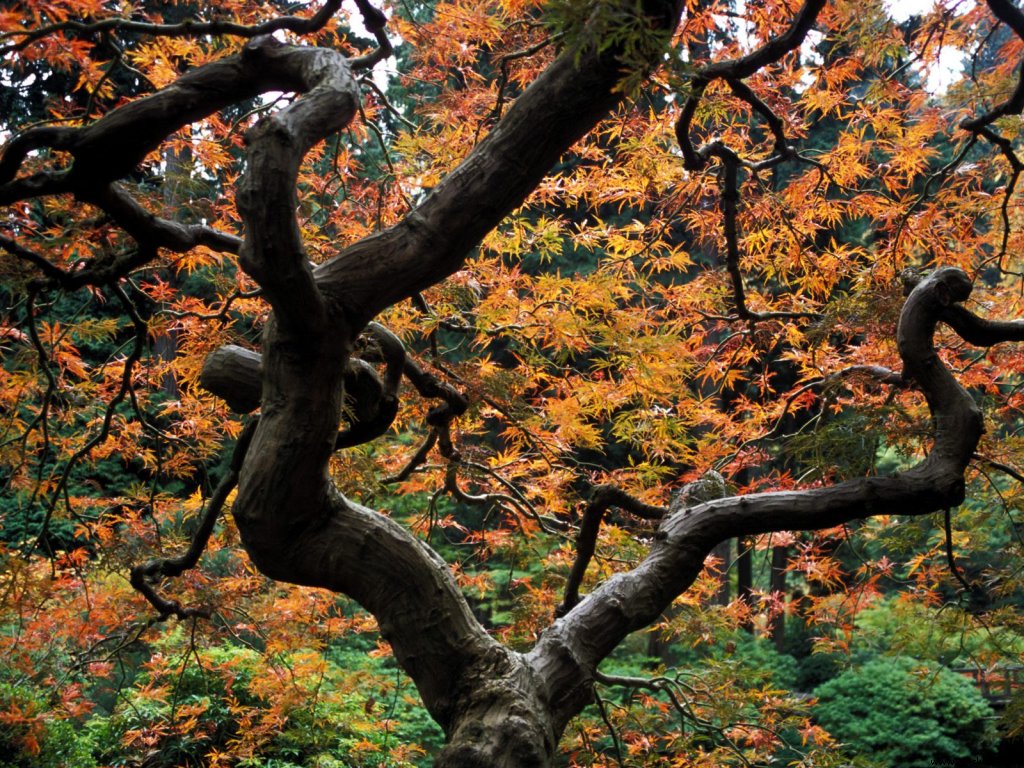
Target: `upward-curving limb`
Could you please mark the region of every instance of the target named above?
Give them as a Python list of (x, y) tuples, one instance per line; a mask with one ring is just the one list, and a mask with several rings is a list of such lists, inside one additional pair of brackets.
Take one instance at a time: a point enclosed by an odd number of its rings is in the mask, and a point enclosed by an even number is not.
[[(985, 323), (960, 305), (971, 295), (972, 283), (962, 270), (944, 267), (920, 282), (908, 298), (902, 311), (897, 336), (905, 374), (924, 395), (932, 413), (934, 442), (926, 458), (912, 469), (887, 477), (867, 477), (824, 488), (729, 497), (685, 508), (663, 519), (650, 553), (636, 569), (609, 579), (547, 631), (527, 658), (541, 673), (557, 700), (564, 702), (558, 722), (573, 716), (587, 699), (597, 665), (630, 633), (653, 622), (700, 575), (706, 557), (718, 543), (731, 538), (782, 531), (825, 529), (857, 519), (883, 514), (924, 515), (959, 505), (964, 499), (966, 470), (984, 429), (980, 409), (938, 356), (933, 339), (936, 325), (950, 316), (958, 317), (957, 325)], [(1013, 333), (973, 334), (973, 342), (987, 346), (1017, 336)]]

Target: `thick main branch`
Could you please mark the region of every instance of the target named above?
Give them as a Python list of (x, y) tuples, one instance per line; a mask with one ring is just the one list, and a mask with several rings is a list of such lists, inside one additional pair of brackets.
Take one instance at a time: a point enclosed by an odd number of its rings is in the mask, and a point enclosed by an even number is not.
[[(435, 187), (426, 200), (396, 225), (378, 235), (355, 244), (316, 270), (317, 282), (330, 300), (347, 312), (355, 325), (362, 325), (385, 308), (436, 283), (458, 270), (479, 241), (530, 194), (563, 154), (613, 108), (625, 95), (619, 87), (625, 73), (615, 51), (580, 50), (574, 46), (565, 51), (533, 82), (471, 153)], [(670, 0), (647, 0), (640, 5), (651, 26), (646, 34), (663, 36), (678, 20), (679, 4)]]

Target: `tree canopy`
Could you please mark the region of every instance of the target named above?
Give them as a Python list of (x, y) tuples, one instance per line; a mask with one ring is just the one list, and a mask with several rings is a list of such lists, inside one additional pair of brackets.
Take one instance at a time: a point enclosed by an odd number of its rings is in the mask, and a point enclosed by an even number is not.
[[(0, 561), (0, 743), (27, 765), (415, 765), (453, 766), (838, 764), (865, 747), (845, 725), (838, 693), (931, 678), (957, 705), (922, 707), (928, 716), (987, 719), (987, 705), (946, 667), (1000, 670), (1021, 660), (1022, 371), (1024, 271), (1019, 203), (1024, 13), (1008, 0), (938, 3), (897, 19), (889, 3), (812, 0), (518, 0), (324, 3), (19, 0), (0, 9), (0, 295)], [(919, 730), (943, 734), (934, 759), (969, 759), (996, 737), (934, 721)], [(1020, 700), (1009, 703), (1002, 734), (1020, 734)], [(869, 654), (878, 676), (839, 672)], [(827, 678), (820, 712), (803, 696)]]

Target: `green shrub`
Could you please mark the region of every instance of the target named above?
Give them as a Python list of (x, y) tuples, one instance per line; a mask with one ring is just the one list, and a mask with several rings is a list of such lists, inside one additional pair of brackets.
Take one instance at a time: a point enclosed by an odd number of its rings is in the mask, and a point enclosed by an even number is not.
[(921, 662), (905, 657), (881, 657), (844, 673), (815, 690), (818, 702), (813, 710), (820, 724), (854, 752), (881, 765), (903, 768), (925, 768), (936, 765), (958, 765), (973, 762), (996, 746), (997, 740), (992, 709), (968, 679), (930, 662)]
[[(794, 690), (800, 665), (793, 656), (777, 651), (771, 640), (753, 635), (743, 630), (736, 630), (728, 633), (721, 633), (713, 644), (694, 646), (680, 644), (672, 653), (674, 663), (669, 667), (688, 670), (699, 673), (710, 663), (734, 668), (737, 676), (748, 688), (769, 685), (777, 689)], [(625, 670), (624, 674), (636, 674)]]
[(798, 674), (798, 663), (791, 655), (778, 652), (770, 640), (754, 636), (744, 632), (737, 632), (732, 643), (727, 643), (723, 649), (713, 654), (716, 658), (734, 659), (741, 671), (741, 678), (747, 680), (759, 680), (776, 688), (788, 690), (794, 690)]
[(842, 671), (845, 657), (834, 653), (819, 652), (811, 654), (798, 661), (798, 671), (794, 688), (799, 691), (809, 691), (834, 678)]
[(885, 653), (935, 661), (946, 666), (971, 665), (976, 658), (997, 655), (1012, 663), (1024, 652), (1024, 637), (1003, 625), (981, 626), (970, 613), (951, 605), (934, 606), (899, 598), (887, 598), (876, 602), (859, 613), (856, 619), (857, 630), (854, 641), (854, 653), (874, 655)]
[(92, 768), (95, 764), (92, 755), (91, 741), (78, 731), (76, 722), (57, 716), (51, 703), (27, 685), (0, 681), (0, 764), (6, 768)]

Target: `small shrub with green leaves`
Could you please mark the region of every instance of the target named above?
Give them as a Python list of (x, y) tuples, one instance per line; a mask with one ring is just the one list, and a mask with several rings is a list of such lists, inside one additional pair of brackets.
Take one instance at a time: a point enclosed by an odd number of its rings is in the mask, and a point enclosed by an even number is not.
[(923, 662), (905, 657), (880, 657), (861, 666), (847, 671), (817, 688), (815, 694), (819, 699), (814, 711), (818, 721), (853, 753), (891, 768), (926, 768), (937, 765), (968, 765), (995, 748), (997, 739), (992, 709), (968, 679), (931, 662)]
[(56, 715), (53, 705), (29, 685), (0, 681), (0, 742), (0, 766), (7, 768), (93, 768), (91, 743), (76, 727), (76, 723)]

